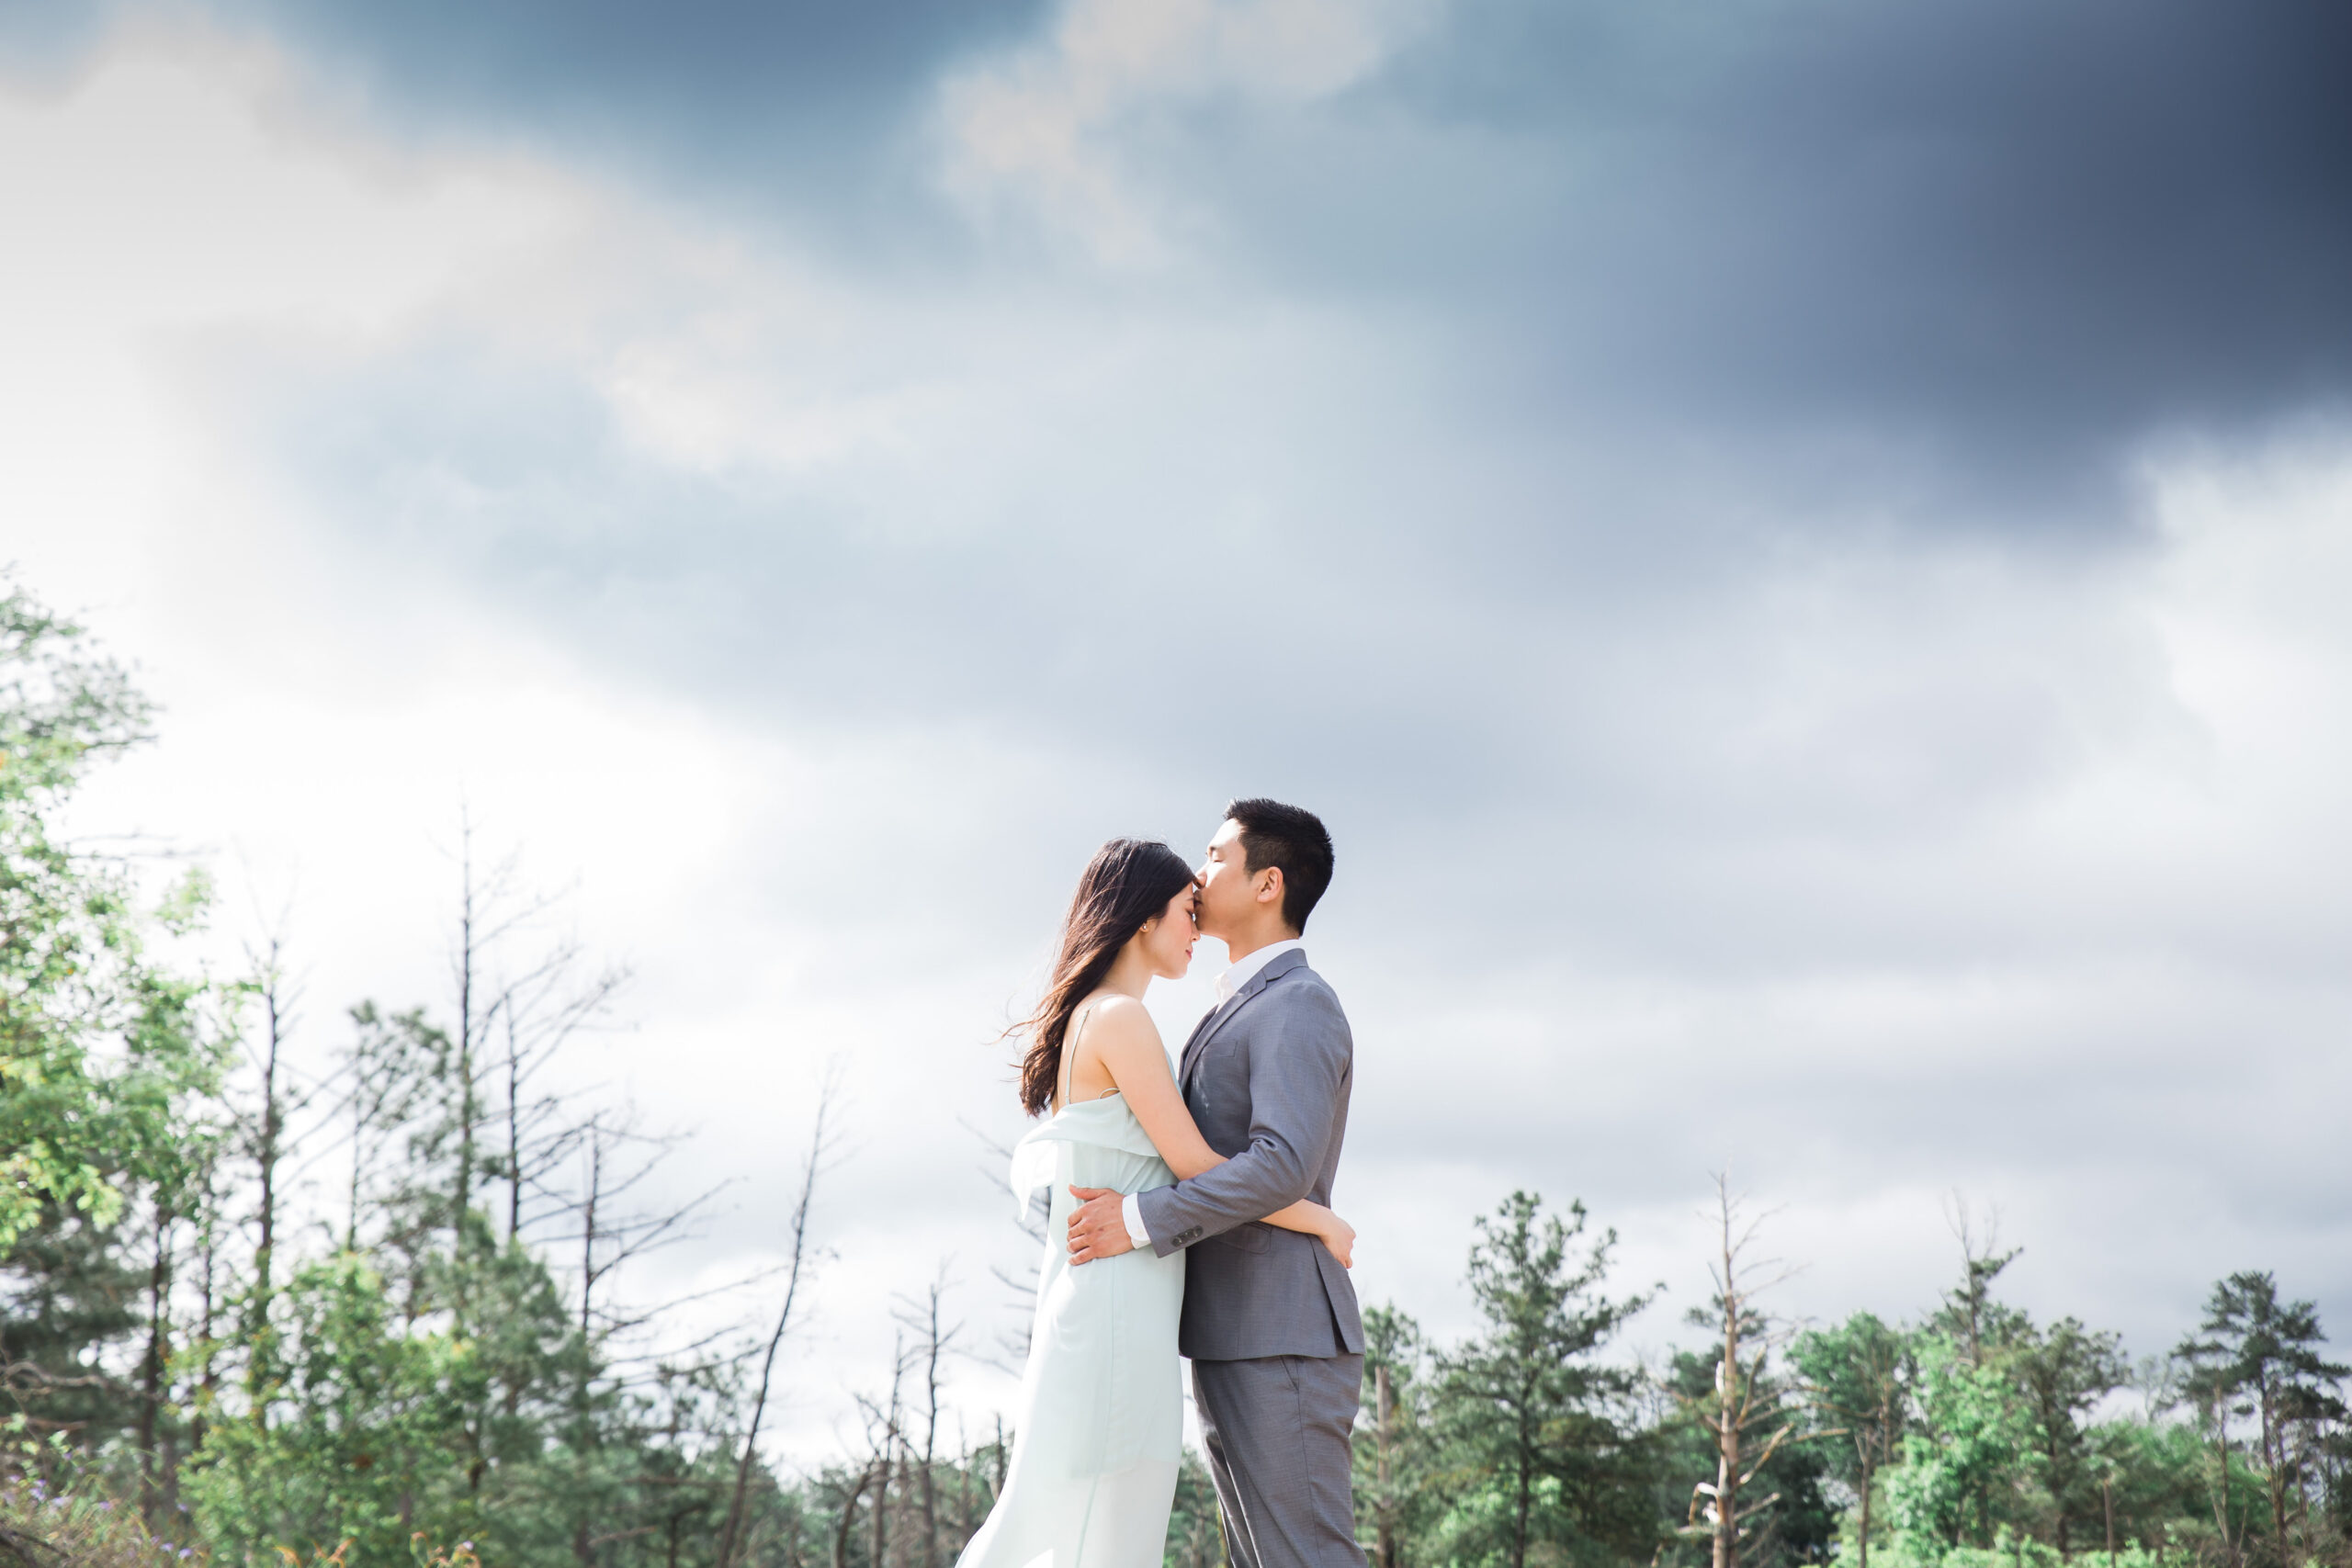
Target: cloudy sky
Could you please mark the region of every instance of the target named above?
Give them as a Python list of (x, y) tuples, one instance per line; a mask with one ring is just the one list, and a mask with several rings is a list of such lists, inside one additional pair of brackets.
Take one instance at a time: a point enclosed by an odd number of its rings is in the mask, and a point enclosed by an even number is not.
[[(814, 1458), (888, 1355), (883, 1306), (946, 1266), (975, 1342), (998, 1334), (1021, 1244), (979, 1168), (1020, 1124), (995, 1032), (1034, 984), (1060, 900), (1092, 845), (1123, 831), (1197, 846), (1231, 793), (1278, 794), (1327, 816), (1340, 869), (1309, 945), (1354, 1021), (1360, 1077), (1339, 1204), (1363, 1230), (1359, 1287), (1456, 1333), (1469, 1218), (1519, 1186), (1584, 1201), (1623, 1237), (1621, 1284), (1670, 1286), (1637, 1337), (1656, 1348), (1703, 1291), (1702, 1205), (1717, 1168), (1773, 1205), (1792, 1314), (1917, 1312), (1957, 1269), (1951, 1195), (1999, 1214), (2016, 1300), (2168, 1346), (2222, 1271), (2263, 1267), (2352, 1329), (2352, 13), (2304, 4), (1234, 0), (347, 6), (187, 3), (0, 9), (0, 558), (138, 661), (166, 710), (160, 744), (92, 794), (89, 830), (143, 829), (212, 858), (228, 946), (284, 907), (309, 985), (303, 1049), (324, 1060), (350, 1000), (436, 996), (459, 799), (570, 904), (582, 938), (636, 968), (626, 1032), (586, 1047), (571, 1071), (695, 1134), (673, 1180), (737, 1179), (723, 1213), (667, 1278), (713, 1280), (772, 1254), (822, 1063), (846, 1061), (848, 1143), (819, 1205), (831, 1258), (779, 1446)], [(1205, 943), (1197, 977), (1157, 1000), (1165, 1029), (1186, 1029), (1222, 956)], [(956, 1395), (977, 1422), (1008, 1385), (972, 1364)]]

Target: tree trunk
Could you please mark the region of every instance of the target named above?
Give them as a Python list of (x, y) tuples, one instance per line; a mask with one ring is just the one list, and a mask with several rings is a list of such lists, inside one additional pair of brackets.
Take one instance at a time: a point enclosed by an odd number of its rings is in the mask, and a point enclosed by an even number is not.
[(155, 1234), (149, 1287), (150, 1334), (143, 1361), (137, 1441), (141, 1481), (141, 1500), (142, 1516), (152, 1529), (160, 1517), (161, 1486), (157, 1459), (157, 1426), (164, 1397), (163, 1380), (168, 1351), (167, 1300), (170, 1281), (170, 1243), (172, 1216), (168, 1208), (159, 1204), (154, 1214)]
[(1868, 1568), (1871, 1518), (1873, 1483), (1876, 1466), (1870, 1455), (1865, 1451), (1861, 1465), (1861, 1492), (1860, 1507), (1858, 1568)]
[(278, 972), (278, 943), (274, 938), (269, 944), (267, 981), (263, 991), (267, 1021), (263, 1078), (262, 1123), (255, 1156), (259, 1179), (258, 1239), (254, 1260), (254, 1286), (248, 1319), (248, 1396), (256, 1427), (266, 1429), (267, 1402), (263, 1393), (272, 1373), (269, 1328), (277, 1210), (277, 1175), (283, 1115), (276, 1083), (286, 1021)]
[(827, 1126), (835, 1085), (830, 1080), (821, 1091), (791, 1226), (792, 1245), (786, 1291), (776, 1323), (766, 1348), (759, 1386), (748, 1426), (717, 1558), (717, 1568), (732, 1568), (752, 1470), (756, 1459), (756, 1440), (772, 1386), (773, 1364), (791, 1323), (807, 1258), (808, 1228), (816, 1180), (827, 1152)]
[(843, 1501), (833, 1537), (831, 1562), (832, 1568), (847, 1568), (847, 1547), (858, 1502), (872, 1479), (872, 1471), (871, 1467), (862, 1472)]
[(1713, 1538), (1712, 1568), (1736, 1568), (1741, 1420), (1739, 1405), (1740, 1359), (1738, 1298), (1733, 1282), (1736, 1278), (1729, 1224), (1724, 1230), (1723, 1270), (1724, 1311), (1722, 1359), (1718, 1371), (1717, 1422), (1718, 1473), (1715, 1485), (1716, 1527)]
[[(452, 1218), (452, 1246), (462, 1266), (467, 1217), (470, 1211), (476, 1155), (475, 1139), (478, 1108), (475, 1101), (475, 1023), (473, 999), (475, 961), (475, 890), (470, 855), (470, 828), (469, 824), (463, 865), (464, 884), (461, 910), (458, 990), (458, 1154)], [(464, 1329), (464, 1269), (457, 1269), (458, 1327), (461, 1337)]]
[(1524, 1568), (1531, 1531), (1532, 1472), (1535, 1461), (1535, 1437), (1528, 1428), (1528, 1409), (1532, 1401), (1532, 1390), (1526, 1390), (1521, 1403), (1514, 1477), (1516, 1491), (1513, 1531), (1509, 1549), (1510, 1568)]
[(2217, 1526), (2225, 1553), (2225, 1561), (2234, 1562), (2239, 1554), (2232, 1536), (2227, 1505), (2228, 1495), (2227, 1462), (2229, 1447), (2225, 1423), (2226, 1417), (2217, 1399), (2214, 1411), (2216, 1428), (2218, 1473), (2213, 1494), (2213, 1502)]
[(926, 1550), (924, 1568), (940, 1568), (939, 1526), (934, 1472), (938, 1408), (940, 1340), (937, 1325), (938, 1315), (937, 1295), (933, 1294), (931, 1310), (931, 1329), (927, 1365), (927, 1415), (926, 1441), (921, 1472), (921, 1495)]
[(522, 1179), (520, 1163), (519, 1100), (520, 1084), (519, 1043), (513, 1010), (509, 1008), (506, 1018), (508, 1043), (507, 1078), (507, 1173), (509, 1187), (507, 1241), (511, 1246), (519, 1235)]
[(2274, 1525), (2274, 1551), (2283, 1563), (2287, 1558), (2287, 1543), (2285, 1508), (2285, 1473), (2283, 1438), (2276, 1414), (2277, 1404), (2270, 1379), (2266, 1375), (2261, 1380), (2261, 1413), (2266, 1465), (2267, 1470), (2268, 1493)]
[(198, 1335), (205, 1348), (199, 1382), (205, 1395), (190, 1423), (189, 1442), (192, 1450), (201, 1450), (208, 1426), (203, 1412), (212, 1407), (219, 1382), (214, 1346), (216, 1282), (216, 1240), (212, 1229), (216, 1213), (210, 1185), (212, 1174), (207, 1171), (204, 1202), (197, 1237), (200, 1262)]

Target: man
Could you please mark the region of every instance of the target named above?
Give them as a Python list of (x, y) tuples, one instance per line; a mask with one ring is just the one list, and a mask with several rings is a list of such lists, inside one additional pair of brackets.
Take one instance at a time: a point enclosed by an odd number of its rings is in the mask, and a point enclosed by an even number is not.
[(1351, 1083), (1351, 1033), (1333, 990), (1306, 963), (1301, 939), (1307, 918), (1329, 883), (1334, 860), (1329, 833), (1312, 813), (1266, 799), (1235, 800), (1208, 848), (1198, 901), (1200, 930), (1226, 942), (1232, 965), (1217, 981), (1218, 1004), (1194, 1030), (1179, 1062), (1179, 1085), (1204, 1139), (1227, 1161), (1192, 1179), (1127, 1197), (1088, 1190), (1069, 1223), (1071, 1256), (1078, 1264), (1149, 1246), (1159, 1257), (1186, 1248), (1186, 1283), (1179, 1348), (1193, 1362), (1193, 1392), (1234, 1562), (1240, 1568), (1359, 1568), (1366, 1560), (1353, 1540), (1350, 1437), (1360, 1397), (1364, 1340), (1348, 1272), (1317, 1239), (1259, 1222), (1304, 1197), (1328, 1205), (1342, 1143)]

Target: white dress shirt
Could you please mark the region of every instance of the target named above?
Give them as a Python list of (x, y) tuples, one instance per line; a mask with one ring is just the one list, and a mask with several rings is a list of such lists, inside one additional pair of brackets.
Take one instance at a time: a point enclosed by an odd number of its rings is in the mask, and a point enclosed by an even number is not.
[[(1274, 958), (1287, 952), (1303, 951), (1303, 939), (1285, 939), (1257, 949), (1234, 963), (1217, 976), (1214, 984), (1216, 1007), (1223, 1007)], [(1122, 1207), (1123, 1218), (1132, 1244), (1136, 1250), (1148, 1250), (1152, 1243), (1140, 1213), (1139, 1195), (1130, 1194), (1124, 1198)]]

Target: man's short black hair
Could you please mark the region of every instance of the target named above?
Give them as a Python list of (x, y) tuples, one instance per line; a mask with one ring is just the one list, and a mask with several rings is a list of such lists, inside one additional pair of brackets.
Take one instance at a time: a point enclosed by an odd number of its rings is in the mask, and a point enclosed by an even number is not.
[(1270, 866), (1281, 869), (1283, 882), (1283, 914), (1285, 924), (1303, 934), (1308, 916), (1330, 884), (1334, 863), (1331, 839), (1321, 821), (1312, 812), (1269, 799), (1253, 797), (1230, 801), (1224, 816), (1240, 826), (1246, 869), (1251, 875)]

